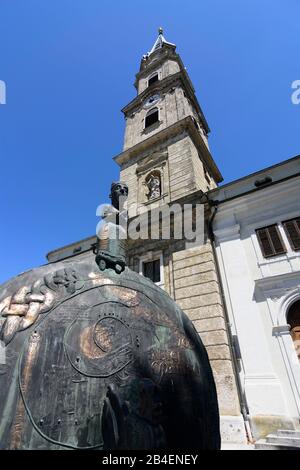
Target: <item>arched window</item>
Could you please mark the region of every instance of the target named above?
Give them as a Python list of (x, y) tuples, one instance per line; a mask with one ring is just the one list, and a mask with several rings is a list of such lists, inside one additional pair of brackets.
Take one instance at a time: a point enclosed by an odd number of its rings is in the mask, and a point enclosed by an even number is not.
[(148, 81), (148, 87), (157, 81), (158, 81), (158, 73), (156, 73), (150, 77)]
[(148, 111), (148, 112), (145, 119), (145, 128), (149, 127), (150, 126), (159, 121), (159, 115), (158, 108), (155, 107)]
[(300, 300), (294, 302), (289, 309), (287, 315), (287, 323), (291, 326), (290, 330), (291, 336), (293, 340), (297, 355), (300, 362)]

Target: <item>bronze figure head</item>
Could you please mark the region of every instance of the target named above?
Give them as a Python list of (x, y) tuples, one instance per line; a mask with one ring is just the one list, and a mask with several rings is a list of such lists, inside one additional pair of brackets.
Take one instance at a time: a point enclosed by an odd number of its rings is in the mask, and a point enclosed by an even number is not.
[(111, 192), (110, 196), (109, 196), (112, 202), (112, 204), (117, 210), (121, 209), (120, 204), (120, 198), (123, 198), (123, 202), (124, 204), (124, 200), (128, 197), (128, 187), (126, 183), (120, 181), (118, 182), (113, 182), (111, 186)]

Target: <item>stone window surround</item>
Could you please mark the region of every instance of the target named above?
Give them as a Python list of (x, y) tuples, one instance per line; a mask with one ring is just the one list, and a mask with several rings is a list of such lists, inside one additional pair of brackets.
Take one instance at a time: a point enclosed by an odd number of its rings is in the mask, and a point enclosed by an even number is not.
[[(244, 232), (244, 236), (248, 236), (251, 239), (252, 245), (256, 256), (258, 268), (282, 261), (288, 261), (295, 258), (299, 258), (299, 250), (297, 251), (293, 250), (288, 239), (284, 228), (282, 224), (283, 221), (287, 220), (287, 218), (281, 215), (269, 217), (264, 219), (263, 224), (261, 222), (261, 218), (254, 222), (248, 223), (246, 218), (243, 221), (243, 225), (247, 232)], [(287, 250), (286, 253), (268, 258), (264, 258), (255, 232), (256, 229), (266, 227), (273, 224), (277, 224), (279, 231), (284, 243)], [(289, 214), (288, 218), (291, 219), (296, 218), (299, 214), (299, 209), (297, 212), (293, 212)], [(240, 228), (237, 230), (240, 231)]]
[[(152, 164), (142, 164), (137, 168), (136, 172), (138, 183), (138, 204), (145, 205), (149, 205), (156, 202), (160, 200), (164, 200), (169, 194), (167, 190), (168, 184), (168, 171), (167, 166), (168, 154), (165, 152), (149, 162)], [(160, 173), (161, 193), (159, 197), (150, 200), (146, 199), (142, 200), (142, 190), (144, 182), (148, 175), (155, 171)]]
[(161, 69), (159, 69), (153, 72), (146, 78), (147, 86), (148, 87), (152, 85), (150, 84), (149, 86), (149, 80), (156, 75), (158, 76), (158, 81), (161, 80), (161, 74), (162, 76)]
[(163, 252), (161, 251), (149, 251), (149, 252), (139, 258), (139, 274), (143, 276), (143, 263), (148, 262), (154, 261), (159, 259), (160, 261), (160, 281), (156, 283), (155, 284), (163, 289), (164, 289), (164, 273), (163, 256)]
[[(160, 119), (161, 115), (161, 111), (158, 106), (155, 105), (154, 107), (149, 109), (146, 114), (143, 120), (143, 129), (141, 133), (142, 134), (146, 134), (151, 132), (159, 127), (163, 122), (164, 121)], [(146, 127), (146, 120), (147, 116), (155, 109), (157, 109), (158, 113), (158, 120), (152, 124)]]
[[(273, 224), (266, 226), (266, 225), (258, 227), (255, 231), (256, 237), (260, 247), (261, 253), (264, 259), (268, 259), (283, 255), (287, 252), (287, 248), (285, 243), (281, 235), (281, 231), (279, 225), (280, 224)], [(267, 234), (268, 240), (270, 247), (273, 252), (270, 254), (266, 253), (261, 234), (261, 231), (265, 231)], [(279, 242), (279, 246), (275, 246), (274, 238), (270, 232), (273, 228), (274, 229)]]
[[(254, 249), (257, 259), (257, 264), (259, 268), (262, 266), (268, 265), (282, 261), (286, 261), (290, 259), (295, 257), (299, 257), (299, 254), (293, 250), (290, 244), (283, 226), (281, 222), (281, 216), (279, 220), (277, 217), (277, 220), (272, 224), (276, 224), (286, 249), (286, 253), (282, 254), (275, 255), (271, 257), (267, 258), (264, 257), (256, 234), (254, 228), (251, 234), (251, 238)], [(263, 226), (267, 226), (271, 225), (267, 221)]]

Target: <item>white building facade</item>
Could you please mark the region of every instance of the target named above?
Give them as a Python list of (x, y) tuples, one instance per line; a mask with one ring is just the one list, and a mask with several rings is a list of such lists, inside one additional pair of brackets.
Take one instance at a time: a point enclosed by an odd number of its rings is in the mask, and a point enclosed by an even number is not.
[(300, 157), (295, 157), (282, 163), (210, 191), (207, 196), (214, 204), (211, 225), (225, 300), (242, 389), (254, 440), (264, 437), (279, 430), (300, 430), (300, 365), (299, 361), (300, 321)]

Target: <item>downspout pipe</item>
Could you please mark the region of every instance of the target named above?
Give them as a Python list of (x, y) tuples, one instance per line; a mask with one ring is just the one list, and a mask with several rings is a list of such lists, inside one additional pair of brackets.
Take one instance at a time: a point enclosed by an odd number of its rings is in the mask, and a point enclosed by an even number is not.
[(211, 201), (206, 194), (208, 204), (210, 208), (211, 212), (210, 216), (208, 220), (208, 232), (209, 238), (211, 242), (215, 264), (220, 287), (222, 303), (225, 319), (227, 326), (227, 332), (229, 336), (230, 346), (230, 350), (233, 366), (235, 376), (237, 385), (237, 390), (241, 409), (241, 413), (243, 417), (245, 425), (246, 433), (249, 442), (252, 443), (253, 442), (253, 438), (249, 421), (249, 409), (242, 385), (239, 373), (239, 366), (238, 362), (233, 346), (233, 341), (229, 318), (228, 310), (227, 308), (224, 290), (222, 283), (221, 276), (220, 267), (216, 251), (215, 240), (213, 229), (213, 223), (218, 210), (219, 201)]

